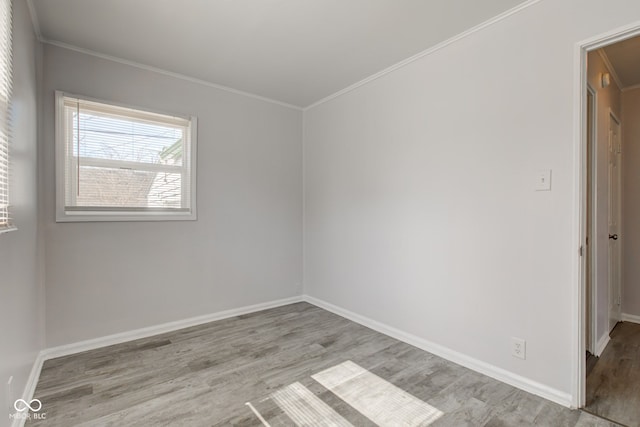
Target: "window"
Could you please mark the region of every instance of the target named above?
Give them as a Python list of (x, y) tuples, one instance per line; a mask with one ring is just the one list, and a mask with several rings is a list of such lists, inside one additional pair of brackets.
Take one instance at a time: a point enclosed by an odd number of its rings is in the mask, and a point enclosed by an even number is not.
[(57, 222), (87, 221), (136, 221), (196, 219), (195, 202), (195, 187), (196, 117), (186, 118), (166, 115), (114, 105), (56, 92), (57, 204)]
[(12, 30), (12, 22), (11, 0), (0, 0), (0, 232), (11, 230), (11, 225), (9, 213), (9, 153), (10, 117), (9, 113), (11, 92), (12, 74)]

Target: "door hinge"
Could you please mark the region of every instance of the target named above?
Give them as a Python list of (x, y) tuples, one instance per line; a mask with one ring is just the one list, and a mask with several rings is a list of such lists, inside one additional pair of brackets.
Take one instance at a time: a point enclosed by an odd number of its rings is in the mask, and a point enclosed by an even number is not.
[(579, 249), (579, 256), (581, 256), (582, 258), (583, 254), (583, 246), (580, 246)]

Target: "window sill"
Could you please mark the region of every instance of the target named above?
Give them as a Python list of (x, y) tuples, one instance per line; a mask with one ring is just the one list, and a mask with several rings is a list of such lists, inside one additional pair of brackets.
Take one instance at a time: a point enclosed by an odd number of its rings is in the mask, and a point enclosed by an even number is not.
[(73, 214), (66, 213), (58, 214), (56, 218), (56, 222), (61, 223), (86, 222), (148, 222), (171, 221), (196, 221), (198, 216), (194, 213), (162, 213), (152, 214), (146, 213), (142, 214), (138, 213), (124, 213), (112, 214), (101, 212), (89, 213), (83, 212), (71, 213)]

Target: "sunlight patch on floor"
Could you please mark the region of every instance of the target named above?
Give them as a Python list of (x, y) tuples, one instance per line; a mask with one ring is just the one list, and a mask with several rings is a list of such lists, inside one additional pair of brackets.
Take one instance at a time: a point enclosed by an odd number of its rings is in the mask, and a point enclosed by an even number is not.
[(370, 372), (351, 361), (347, 361), (312, 376), (312, 378), (339, 397), (374, 423), (384, 426), (390, 425), (399, 426), (427, 426), (442, 416), (442, 412), (385, 380)]
[(277, 391), (271, 396), (278, 405), (297, 426), (316, 426), (321, 427), (325, 426), (348, 427), (353, 427), (351, 424), (304, 386), (298, 382), (296, 382)]
[[(311, 376), (314, 380), (372, 422), (380, 426), (417, 427), (429, 425), (444, 415), (443, 412), (374, 374), (351, 361), (346, 361)], [(353, 427), (353, 425), (299, 381), (279, 389), (260, 402), (273, 401), (296, 426), (331, 427)], [(257, 409), (247, 401), (248, 406), (266, 427), (271, 427)]]

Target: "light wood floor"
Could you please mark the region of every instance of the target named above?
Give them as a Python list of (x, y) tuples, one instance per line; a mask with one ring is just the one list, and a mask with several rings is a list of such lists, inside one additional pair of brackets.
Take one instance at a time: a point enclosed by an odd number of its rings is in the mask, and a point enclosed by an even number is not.
[(306, 303), (298, 303), (148, 338), (46, 361), (34, 396), (42, 401), (46, 420), (30, 421), (26, 425), (61, 426), (263, 426), (246, 402), (250, 402), (272, 427), (294, 425), (274, 396), (285, 387), (296, 382), (307, 389), (340, 417), (355, 426), (375, 425), (362, 414), (310, 376), (347, 361), (351, 361), (443, 413), (431, 426), (609, 426), (614, 425), (581, 411), (573, 411), (437, 357)]
[(585, 409), (593, 413), (616, 421), (629, 426), (640, 426), (640, 325), (627, 322), (622, 322), (615, 327), (611, 334), (611, 340), (587, 378), (587, 396)]

